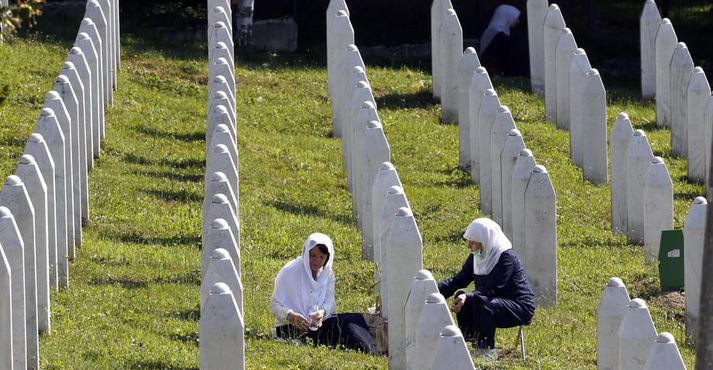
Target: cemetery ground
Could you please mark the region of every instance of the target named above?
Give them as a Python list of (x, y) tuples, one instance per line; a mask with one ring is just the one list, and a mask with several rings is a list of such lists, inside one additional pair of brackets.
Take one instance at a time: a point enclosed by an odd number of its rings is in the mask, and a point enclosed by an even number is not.
[[(122, 63), (113, 108), (108, 109), (103, 153), (90, 174), (90, 215), (75, 261), (70, 266), (70, 289), (52, 294), (52, 330), (40, 338), (41, 367), (45, 369), (114, 368), (197, 368), (200, 270), (200, 210), (203, 194), (207, 88), (207, 45), (178, 45), (122, 30)], [(248, 368), (386, 368), (387, 359), (353, 352), (286, 344), (269, 339), (273, 319), (268, 306), (275, 275), (282, 265), (299, 254), (304, 237), (317, 230), (332, 236), (335, 244), (338, 312), (364, 311), (374, 303), (372, 265), (361, 259), (361, 238), (355, 228), (341, 160), (341, 141), (331, 137), (331, 120), (324, 52), (290, 55), (256, 52), (237, 56), (236, 76), (240, 167), (241, 258), (245, 308), (246, 364)], [(581, 171), (568, 161), (569, 134), (544, 121), (544, 100), (527, 93), (529, 82), (518, 78), (495, 78), (493, 82), (503, 104), (509, 106), (526, 144), (550, 173), (557, 195), (558, 229), (558, 306), (538, 309), (531, 325), (525, 329), (528, 359), (523, 363), (515, 346), (516, 328), (497, 330), (497, 346), (512, 351), (498, 362), (475, 361), (480, 368), (595, 368), (597, 302), (608, 277), (620, 276), (632, 296), (647, 300), (657, 330), (673, 332), (688, 367), (693, 365), (694, 350), (684, 343), (684, 308), (682, 295), (660, 293), (657, 269), (645, 263), (643, 246), (628, 246), (624, 236), (611, 233), (609, 186), (594, 186), (581, 180)], [(467, 255), (461, 236), (469, 221), (483, 214), (477, 209), (478, 190), (465, 171), (458, 170), (457, 126), (439, 124), (440, 105), (431, 100), (428, 67), (376, 64), (366, 58), (368, 74), (395, 163), (424, 240), (424, 265), (438, 280), (457, 272)], [(10, 85), (10, 95), (0, 112), (0, 176), (10, 175), (39, 114), (45, 94), (72, 41), (61, 34), (39, 32), (0, 46), (0, 82)], [(653, 103), (639, 101), (637, 91), (603, 75), (608, 95), (608, 128), (620, 111), (628, 112), (635, 127), (645, 129), (655, 155), (663, 156), (674, 180), (675, 227), (681, 228), (693, 197), (704, 194), (702, 185), (687, 183), (685, 161), (670, 157), (670, 131), (655, 128)]]

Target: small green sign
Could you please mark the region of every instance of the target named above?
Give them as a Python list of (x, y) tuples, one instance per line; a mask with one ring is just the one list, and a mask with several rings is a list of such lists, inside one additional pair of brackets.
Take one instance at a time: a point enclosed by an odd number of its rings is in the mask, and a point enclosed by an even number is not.
[(659, 251), (659, 271), (661, 287), (662, 291), (682, 290), (684, 287), (684, 236), (682, 230), (663, 230), (661, 233), (661, 239)]

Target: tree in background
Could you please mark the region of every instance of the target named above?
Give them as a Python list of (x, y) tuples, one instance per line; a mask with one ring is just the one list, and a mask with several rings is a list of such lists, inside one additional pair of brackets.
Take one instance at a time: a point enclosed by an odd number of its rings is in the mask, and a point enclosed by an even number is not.
[(37, 23), (37, 17), (42, 14), (42, 6), (46, 0), (17, 0), (15, 4), (8, 4), (8, 2), (0, 0), (0, 42), (16, 33), (18, 29), (25, 25), (31, 28)]

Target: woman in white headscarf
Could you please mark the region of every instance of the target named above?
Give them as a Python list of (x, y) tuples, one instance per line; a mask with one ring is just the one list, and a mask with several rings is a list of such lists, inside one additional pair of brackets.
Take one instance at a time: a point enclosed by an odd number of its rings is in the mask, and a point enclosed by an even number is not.
[(302, 255), (287, 263), (279, 272), (275, 280), (275, 285), (270, 307), (276, 321), (276, 337), (281, 338), (303, 339), (310, 338), (314, 344), (333, 346), (339, 345), (367, 352), (375, 352), (375, 343), (369, 332), (363, 315), (350, 313), (336, 314), (335, 291), (335, 276), (332, 268), (334, 257), (333, 241), (326, 235), (321, 233), (313, 233), (305, 241), (302, 247)]
[(509, 59), (511, 52), (511, 29), (517, 26), (520, 22), (520, 16), (521, 12), (516, 7), (509, 5), (499, 5), (495, 10), (492, 18), (488, 26), (481, 35), (480, 42), (480, 58), (484, 67), (487, 69), (490, 74), (508, 74), (508, 66), (511, 62)]
[[(485, 355), (495, 356), (495, 329), (499, 327), (503, 328), (529, 324), (535, 310), (534, 295), (521, 264), (509, 241), (497, 223), (487, 218), (477, 218), (469, 225), (463, 236), (467, 243), (470, 253), (460, 271), (454, 277), (438, 282), (439, 292), (446, 297), (455, 296), (451, 309), (457, 314), (458, 324), (466, 339), (474, 341), (477, 348), (481, 349)], [(475, 282), (475, 291), (467, 293), (461, 289), (466, 288), (471, 282)]]

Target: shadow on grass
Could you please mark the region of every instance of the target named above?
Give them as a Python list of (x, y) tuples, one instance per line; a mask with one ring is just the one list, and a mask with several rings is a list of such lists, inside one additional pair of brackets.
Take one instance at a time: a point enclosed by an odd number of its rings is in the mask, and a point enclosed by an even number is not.
[(183, 174), (167, 171), (133, 171), (134, 174), (143, 176), (147, 176), (155, 178), (164, 178), (178, 181), (187, 182), (199, 182), (203, 180), (203, 174)]
[(116, 285), (120, 286), (124, 289), (142, 289), (148, 287), (148, 281), (127, 277), (123, 277), (101, 276), (103, 277), (91, 279), (89, 283), (92, 285)]
[(124, 161), (132, 164), (145, 165), (155, 165), (166, 166), (177, 169), (204, 169), (205, 165), (205, 160), (203, 159), (188, 158), (184, 159), (183, 158), (175, 160), (163, 158), (159, 159), (154, 159), (130, 153), (124, 156)]
[(392, 110), (415, 108), (420, 108), (424, 109), (436, 105), (437, 103), (433, 98), (430, 91), (426, 90), (421, 90), (415, 93), (403, 94), (389, 94), (377, 97), (375, 99), (377, 106), (381, 109), (394, 109)]
[(155, 361), (136, 361), (128, 364), (128, 368), (135, 369), (143, 369), (156, 370), (161, 369), (184, 370), (199, 370), (199, 367), (185, 367), (175, 366), (165, 362)]
[[(704, 195), (699, 192), (695, 190), (689, 190), (691, 191), (675, 192), (674, 195), (674, 200), (684, 200), (691, 201), (697, 197)], [(694, 184), (698, 185), (702, 185), (703, 184), (697, 183)]]
[(168, 237), (148, 236), (141, 235), (131, 232), (120, 234), (115, 233), (108, 230), (102, 231), (102, 237), (106, 239), (111, 239), (125, 243), (150, 245), (173, 246), (183, 245), (196, 246), (201, 242), (201, 235), (192, 236), (184, 235), (177, 235)]
[(166, 190), (148, 189), (144, 189), (140, 191), (156, 198), (171, 202), (192, 203), (202, 201), (203, 197), (195, 192), (184, 190), (186, 189), (176, 190)]
[(186, 321), (198, 321), (200, 318), (200, 306), (196, 305), (194, 308), (175, 312), (171, 312), (168, 316), (178, 319)]
[(205, 133), (200, 131), (189, 133), (178, 133), (156, 129), (142, 125), (138, 127), (137, 126), (136, 131), (140, 133), (155, 137), (166, 138), (164, 137), (169, 137), (176, 140), (184, 142), (189, 142), (205, 141)]
[(342, 215), (336, 215), (330, 214), (313, 205), (307, 205), (285, 200), (269, 200), (267, 201), (263, 201), (263, 204), (269, 206), (273, 207), (283, 212), (299, 215), (304, 215), (330, 219), (348, 225), (352, 225), (352, 220), (350, 216)]
[(199, 336), (197, 332), (192, 332), (188, 333), (174, 334), (169, 334), (168, 337), (172, 340), (181, 342), (193, 345), (196, 347), (200, 346), (199, 345)]

